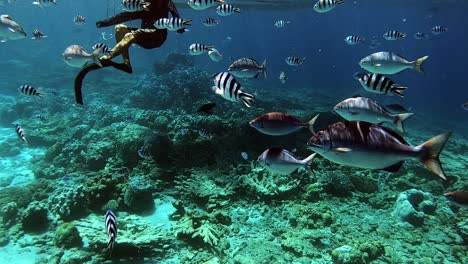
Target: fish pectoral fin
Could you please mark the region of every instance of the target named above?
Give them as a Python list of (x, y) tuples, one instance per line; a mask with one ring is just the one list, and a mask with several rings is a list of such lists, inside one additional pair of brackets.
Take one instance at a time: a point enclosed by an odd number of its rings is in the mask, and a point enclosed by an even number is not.
[(353, 150), (350, 148), (344, 148), (340, 147), (338, 148), (334, 148), (333, 150), (337, 152), (344, 153), (350, 152)]
[(13, 29), (14, 28), (9, 27), (8, 26), (8, 30), (13, 33), (17, 32)]
[(386, 168), (381, 169), (381, 170), (389, 172), (395, 172), (399, 171), (399, 170), (402, 166), (404, 162), (405, 161), (400, 161), (402, 162), (399, 162)]
[(381, 64), (375, 64), (372, 66), (377, 67), (381, 67), (383, 65)]

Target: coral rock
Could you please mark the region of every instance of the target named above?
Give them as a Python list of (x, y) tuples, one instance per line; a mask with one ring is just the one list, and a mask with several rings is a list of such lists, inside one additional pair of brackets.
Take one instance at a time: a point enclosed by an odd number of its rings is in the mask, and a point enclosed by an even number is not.
[(77, 228), (76, 227), (73, 223), (64, 223), (58, 227), (56, 232), (55, 235), (54, 241), (57, 246), (67, 248), (78, 247), (82, 247), (83, 243)]

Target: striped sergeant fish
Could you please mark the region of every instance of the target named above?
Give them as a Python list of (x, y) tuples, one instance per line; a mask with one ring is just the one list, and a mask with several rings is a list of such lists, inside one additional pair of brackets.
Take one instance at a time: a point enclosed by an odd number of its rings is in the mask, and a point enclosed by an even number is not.
[(151, 4), (150, 2), (146, 2), (145, 0), (122, 0), (122, 2), (123, 10), (129, 12), (134, 12), (141, 11), (143, 10), (148, 11)]
[(217, 3), (224, 3), (224, 0), (189, 0), (187, 3), (190, 7), (196, 10), (204, 10), (209, 8), (213, 6)]
[(359, 63), (360, 66), (366, 70), (373, 73), (384, 74), (395, 74), (407, 69), (413, 69), (419, 72), (424, 74), (424, 69), (423, 71), (422, 65), (429, 56), (425, 56), (418, 59), (410, 62), (394, 53), (388, 52), (378, 52), (370, 55), (362, 59)]
[(347, 44), (352, 45), (358, 44), (360, 43), (364, 43), (366, 42), (365, 39), (358, 36), (354, 36), (350, 35), (352, 36), (347, 36), (344, 40)]
[(439, 26), (434, 26), (431, 30), (432, 33), (436, 35), (447, 32), (448, 30), (448, 28), (447, 27)]
[(250, 94), (246, 93), (241, 90), (241, 86), (234, 77), (228, 72), (219, 72), (214, 77), (214, 85), (212, 89), (215, 93), (219, 95), (225, 99), (232, 102), (242, 101), (246, 107), (250, 108), (254, 100), (254, 96)]
[(292, 173), (297, 171), (299, 168), (304, 167), (311, 171), (310, 165), (315, 157), (316, 153), (311, 154), (310, 156), (303, 160), (298, 159), (293, 153), (287, 150), (279, 148), (271, 148), (266, 150), (258, 157), (257, 162), (259, 163), (269, 171), (275, 173), (284, 175), (288, 175)]
[(288, 65), (293, 66), (298, 66), (304, 63), (306, 59), (306, 57), (301, 58), (297, 57), (294, 57), (290, 56), (292, 57), (287, 57), (285, 60)]
[(369, 74), (363, 73), (356, 73), (354, 78), (358, 80), (363, 88), (367, 91), (374, 93), (380, 94), (391, 95), (396, 95), (404, 98), (403, 92), (409, 87), (400, 86), (394, 83), (394, 81), (387, 77), (380, 74), (376, 74), (370, 73)]
[(217, 20), (213, 18), (206, 18), (203, 23), (203, 25), (208, 26), (206, 27), (210, 27), (215, 26), (219, 24), (219, 20)]
[(206, 139), (212, 139), (214, 137), (212, 133), (211, 133), (206, 129), (202, 128), (198, 130), (198, 133), (201, 138)]
[(115, 214), (110, 210), (107, 210), (106, 214), (105, 215), (105, 221), (106, 231), (108, 235), (109, 239), (107, 246), (108, 250), (111, 255), (116, 240), (117, 230), (117, 223)]
[(313, 7), (313, 9), (317, 12), (321, 13), (325, 13), (330, 11), (335, 8), (335, 7), (344, 3), (344, 0), (319, 0)]
[(388, 111), (381, 105), (375, 101), (364, 97), (357, 97), (355, 98), (349, 98), (337, 104), (333, 109), (337, 113), (345, 119), (349, 121), (364, 121), (375, 124), (381, 124), (387, 122), (394, 124), (400, 132), (405, 132), (404, 129), (403, 122), (408, 118), (414, 114), (412, 113), (406, 113), (392, 114)]
[(48, 37), (42, 33), (42, 32), (37, 29), (35, 29), (34, 31), (33, 29), (32, 35), (33, 33), (33, 37), (31, 39), (35, 40), (39, 40), (43, 38)]
[(46, 117), (41, 114), (36, 114), (34, 117), (42, 121), (46, 121), (48, 119)]
[(235, 13), (240, 13), (240, 8), (238, 8), (228, 4), (223, 4), (219, 6), (218, 6), (216, 11), (218, 15), (223, 16), (227, 16), (231, 15)]
[(106, 44), (102, 43), (97, 43), (92, 46), (93, 51), (94, 50), (96, 50), (101, 48), (101, 52), (104, 54), (111, 54), (111, 50)]
[(290, 21), (279, 20), (275, 22), (274, 25), (274, 26), (278, 28), (282, 28), (286, 26), (286, 25), (290, 23)]
[(260, 116), (249, 122), (249, 125), (254, 128), (258, 131), (264, 134), (274, 136), (280, 136), (289, 134), (297, 131), (304, 128), (308, 128), (312, 133), (312, 126), (315, 121), (312, 119), (306, 123), (303, 122), (293, 116), (286, 113), (276, 112), (271, 112)]
[(414, 39), (421, 40), (429, 40), (430, 38), (430, 36), (428, 34), (420, 32), (417, 32), (413, 35)]
[(16, 124), (15, 127), (16, 132), (18, 136), (23, 142), (27, 144), (29, 143), (26, 138), (24, 131), (20, 125)]
[(213, 49), (215, 47), (213, 46), (196, 43), (195, 43), (191, 45), (190, 44), (189, 51), (190, 55), (200, 55), (209, 51)]
[(159, 29), (166, 29), (170, 31), (176, 31), (181, 29), (185, 29), (186, 26), (190, 26), (192, 21), (191, 19), (187, 20), (185, 20), (181, 18), (162, 18), (157, 20), (156, 21), (154, 25), (154, 26)]
[(38, 6), (42, 8), (49, 6), (52, 4), (57, 4), (57, 1), (55, 0), (36, 0), (32, 2), (32, 4)]
[(22, 85), (20, 86), (19, 86), (18, 90), (22, 93), (29, 96), (37, 96), (43, 98), (43, 94), (39, 93), (35, 88), (29, 85)]
[(396, 40), (404, 38), (406, 38), (407, 34), (406, 33), (402, 33), (397, 31), (394, 31), (390, 30), (392, 31), (388, 31), (382, 36), (387, 40)]
[(151, 152), (149, 149), (143, 146), (137, 151), (137, 153), (139, 157), (144, 159), (146, 160), (150, 160), (152, 159)]
[(77, 25), (81, 25), (85, 23), (86, 22), (86, 18), (85, 17), (80, 15), (76, 15), (73, 20), (73, 22)]
[(129, 169), (126, 167), (123, 167), (119, 168), (113, 169), (113, 172), (118, 175), (128, 175), (129, 173)]
[(451, 134), (450, 132), (439, 135), (416, 147), (410, 146), (402, 136), (390, 129), (374, 124), (362, 121), (346, 121), (333, 124), (313, 135), (307, 144), (309, 148), (330, 161), (340, 164), (359, 168), (385, 170), (391, 172), (397, 172), (406, 160), (411, 159), (420, 161), (423, 165), (444, 180), (446, 179), (445, 174), (442, 168), (438, 157)]

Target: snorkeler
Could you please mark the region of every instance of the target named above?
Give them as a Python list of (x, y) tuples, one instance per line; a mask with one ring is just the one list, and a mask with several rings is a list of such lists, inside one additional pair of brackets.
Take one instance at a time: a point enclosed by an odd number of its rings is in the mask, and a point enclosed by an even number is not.
[[(116, 46), (110, 50), (109, 54), (104, 55), (100, 58), (101, 64), (105, 67), (113, 66), (115, 68), (128, 73), (132, 73), (132, 68), (130, 63), (129, 48), (133, 43), (145, 49), (151, 49), (160, 47), (165, 41), (167, 37), (167, 29), (157, 29), (154, 25), (155, 21), (161, 18), (167, 18), (169, 11), (173, 17), (178, 18), (180, 17), (172, 0), (146, 0), (150, 3), (148, 7), (139, 11), (127, 12), (123, 12), (115, 16), (102, 21), (98, 21), (95, 25), (99, 28), (118, 24), (115, 29)], [(87, 73), (100, 68), (97, 64), (93, 63), (84, 67), (78, 74), (75, 79), (75, 96), (77, 104), (83, 104), (82, 94), (81, 90), (83, 80)], [(140, 19), (142, 20), (141, 29), (128, 27), (119, 23)], [(123, 57), (123, 63), (116, 63), (111, 59), (120, 55)], [(182, 29), (176, 32), (182, 33), (186, 30)]]

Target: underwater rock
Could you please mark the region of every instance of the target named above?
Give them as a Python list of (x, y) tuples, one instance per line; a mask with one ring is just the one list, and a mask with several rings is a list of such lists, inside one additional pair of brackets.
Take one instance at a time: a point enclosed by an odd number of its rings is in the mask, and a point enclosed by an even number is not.
[(155, 204), (152, 195), (154, 189), (151, 185), (150, 181), (143, 176), (138, 175), (131, 177), (128, 185), (124, 195), (124, 203), (128, 208), (130, 212), (134, 212), (140, 214), (148, 214), (153, 212)]
[(329, 173), (324, 173), (320, 180), (322, 187), (326, 192), (336, 196), (346, 196), (351, 195), (352, 192), (355, 188), (352, 182), (349, 177), (339, 172), (336, 173), (333, 172)]
[(108, 210), (115, 211), (117, 210), (119, 206), (119, 202), (115, 200), (111, 200), (103, 206), (101, 207), (102, 211), (106, 211)]
[(2, 216), (3, 224), (8, 227), (11, 226), (16, 223), (16, 218), (18, 214), (18, 207), (16, 203), (17, 202), (10, 202), (1, 208), (1, 212), (0, 210)]
[(17, 204), (18, 208), (22, 208), (25, 207), (32, 202), (33, 198), (33, 194), (31, 190), (29, 188), (17, 187), (7, 187), (7, 188), (0, 190), (0, 204), (5, 205), (11, 203), (9, 202), (14, 202)]
[(82, 185), (77, 185), (69, 184), (56, 189), (49, 197), (47, 201), (47, 205), (51, 213), (56, 215), (63, 220), (67, 221), (80, 218), (87, 213), (89, 203), (88, 196), (88, 190)]
[(410, 189), (400, 194), (396, 201), (395, 208), (393, 213), (400, 218), (400, 221), (407, 222), (416, 227), (423, 226), (424, 222), (425, 213), (430, 214), (435, 213), (436, 205), (434, 200), (432, 194), (414, 189)]
[(348, 245), (345, 245), (334, 249), (331, 254), (334, 263), (341, 264), (364, 264), (374, 260), (385, 254), (385, 249), (380, 241), (367, 241), (363, 243), (358, 243), (352, 247)]
[(169, 73), (177, 67), (191, 67), (195, 64), (194, 63), (193, 57), (185, 54), (179, 53), (170, 53), (163, 62), (155, 62), (153, 65), (153, 72), (158, 75)]
[(73, 223), (62, 223), (57, 229), (55, 233), (54, 241), (56, 246), (60, 247), (69, 248), (76, 247), (80, 247), (84, 244), (83, 243), (77, 228), (76, 227)]
[[(95, 262), (90, 262), (91, 259), (93, 254), (91, 252), (87, 252), (80, 250), (66, 250), (62, 256), (61, 255), (60, 262), (58, 263), (65, 264), (78, 264), (89, 263), (93, 263)], [(96, 262), (94, 263), (98, 263), (100, 262)]]
[(47, 231), (49, 224), (48, 212), (44, 205), (39, 202), (35, 201), (29, 204), (29, 205), (23, 212), (21, 219), (22, 226), (24, 231), (30, 233), (39, 233)]

